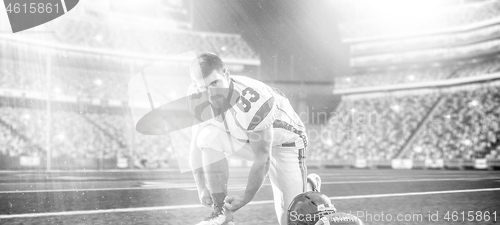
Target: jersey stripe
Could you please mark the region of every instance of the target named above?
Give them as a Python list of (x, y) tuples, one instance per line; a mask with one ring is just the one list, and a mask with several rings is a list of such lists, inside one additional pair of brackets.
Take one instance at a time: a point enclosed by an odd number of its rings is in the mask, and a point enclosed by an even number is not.
[(306, 192), (307, 190), (307, 168), (305, 164), (306, 153), (306, 149), (304, 148), (300, 149), (299, 148), (298, 161), (299, 161), (299, 165), (301, 172), (303, 183), (303, 192)]
[(305, 136), (303, 131), (297, 129), (292, 125), (284, 121), (277, 119), (279, 120), (274, 121), (273, 126), (273, 128), (281, 128), (287, 130), (296, 134), (303, 140), (304, 146), (305, 147), (307, 147), (308, 143), (307, 136)]
[(247, 129), (247, 130), (251, 131), (252, 130), (256, 127), (264, 120), (271, 110), (271, 109), (274, 104), (274, 97), (271, 97), (261, 106), (255, 114)]

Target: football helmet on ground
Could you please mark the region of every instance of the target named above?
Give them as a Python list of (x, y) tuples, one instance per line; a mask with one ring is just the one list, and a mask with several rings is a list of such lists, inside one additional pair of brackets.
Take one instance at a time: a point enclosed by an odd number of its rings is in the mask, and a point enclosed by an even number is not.
[(327, 196), (315, 191), (311, 191), (300, 194), (294, 198), (288, 209), (287, 222), (288, 225), (312, 225), (349, 224), (363, 225), (364, 223), (355, 216), (347, 213), (338, 212)]

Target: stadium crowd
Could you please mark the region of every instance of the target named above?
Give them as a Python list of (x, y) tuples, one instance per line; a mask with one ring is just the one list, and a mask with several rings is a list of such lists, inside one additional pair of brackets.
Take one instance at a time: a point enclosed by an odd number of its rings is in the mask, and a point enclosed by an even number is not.
[(380, 54), (359, 56), (351, 59), (351, 66), (356, 67), (363, 67), (384, 66), (388, 64), (403, 64), (422, 63), (426, 63), (444, 60), (453, 60), (471, 57), (479, 55), (486, 55), (500, 51), (500, 39), (493, 39), (481, 42), (464, 45), (455, 46), (451, 47), (447, 46), (440, 46), (436, 48), (424, 49), (420, 49), (412, 51), (403, 51)]
[[(397, 154), (422, 120), (439, 98), (443, 99), (433, 117), (410, 147), (410, 157), (421, 160), (425, 157), (453, 159), (460, 158), (498, 158), (500, 134), (498, 123), (500, 116), (499, 108), (500, 100), (498, 86), (485, 89), (462, 90), (457, 92), (374, 96), (359, 98), (345, 98), (327, 123), (315, 128), (318, 135), (311, 142), (309, 160), (340, 159), (349, 160), (360, 158), (375, 160), (389, 160)], [(130, 115), (122, 113), (109, 113), (105, 111), (80, 113), (76, 111), (54, 110), (52, 118), (52, 141), (53, 157), (82, 158), (105, 158), (128, 157), (133, 159), (135, 167), (148, 168), (166, 167), (174, 159), (173, 146), (168, 137), (151, 137), (134, 133)], [(345, 80), (337, 83), (337, 88), (360, 87), (404, 83), (471, 76), (498, 72), (500, 67), (500, 59), (494, 57), (482, 59), (478, 58), (431, 67), (416, 67), (364, 74), (362, 79)], [(0, 108), (1, 117), (0, 128), (1, 154), (10, 156), (29, 155), (44, 155), (46, 146), (46, 128), (47, 118), (44, 110), (31, 108), (4, 106)], [(88, 95), (106, 97), (119, 96), (126, 91), (123, 86), (99, 85), (106, 83), (118, 83), (119, 76), (101, 76), (101, 83), (97, 83), (98, 72), (86, 71), (74, 72), (63, 72), (54, 74), (52, 87), (61, 87), (61, 93), (75, 94), (84, 93)], [(35, 75), (40, 68), (20, 67), (14, 63), (3, 63), (8, 66), (0, 70), (3, 74), (0, 86), (4, 88), (34, 90), (44, 91), (46, 82), (43, 77)], [(57, 74), (67, 74), (66, 78)]]
[[(56, 158), (61, 157), (80, 159), (97, 157), (101, 152), (104, 158), (110, 158), (116, 155), (120, 150), (120, 146), (110, 136), (106, 136), (103, 131), (94, 126), (77, 113), (68, 111), (54, 111), (51, 118), (51, 128), (52, 156)], [(2, 119), (7, 126), (11, 128), (12, 138), (21, 137), (33, 150), (37, 150), (40, 155), (45, 154), (47, 135), (47, 118), (45, 110), (5, 106), (0, 108), (2, 115)]]
[[(372, 96), (368, 98), (345, 98), (335, 112), (332, 112), (328, 123), (311, 128), (316, 130), (313, 136), (309, 130), (310, 143), (309, 152), (309, 160), (352, 160), (361, 158), (371, 160), (389, 160), (398, 154), (411, 135), (421, 126), (420, 131), (410, 146), (407, 156), (415, 159), (436, 158), (451, 159), (500, 158), (498, 154), (500, 150), (500, 89), (498, 85), (487, 88), (480, 88), (442, 93), (434, 92), (417, 94)], [(52, 128), (51, 137), (53, 158), (85, 159), (100, 158), (108, 159), (119, 157), (132, 158), (135, 167), (144, 168), (165, 168), (175, 159), (173, 146), (168, 136), (147, 136), (135, 133), (131, 117), (126, 113), (90, 112), (82, 113), (71, 111), (55, 110), (51, 119)], [(47, 119), (45, 110), (19, 107), (3, 106), (0, 109), (0, 153), (5, 156), (35, 155), (41, 156), (45, 154), (46, 144), (46, 127)], [(435, 104), (437, 108), (427, 123), (422, 125), (424, 118)]]
[[(80, 98), (128, 101), (128, 82), (131, 76), (130, 72), (125, 73), (113, 71), (63, 67), (52, 70), (50, 87), (52, 95), (59, 95), (76, 97)], [(41, 92), (45, 93), (47, 90), (47, 77), (45, 74), (45, 68), (30, 63), (22, 65), (9, 60), (4, 61), (0, 61), (4, 67), (0, 69), (0, 88), (22, 90), (32, 92)], [(168, 72), (170, 74), (175, 74), (182, 70), (185, 73), (190, 70), (185, 66), (170, 66)]]
[[(109, 21), (104, 21), (98, 18), (87, 17), (83, 18), (69, 17), (66, 16), (47, 25), (49, 30), (51, 26), (64, 27), (64, 29), (53, 29), (59, 31), (50, 36), (42, 36), (47, 42), (71, 45), (75, 47), (83, 47), (87, 48), (111, 50), (123, 52), (146, 54), (172, 55), (194, 50), (202, 52), (206, 51), (215, 53), (224, 58), (239, 59), (258, 59), (258, 55), (250, 47), (239, 35), (229, 34), (211, 33), (195, 32), (183, 30), (167, 30), (159, 29), (155, 26), (144, 26), (140, 27)], [(87, 35), (81, 35), (81, 30), (89, 31)]]
[(426, 157), (450, 159), (461, 159), (484, 158), (488, 155), (492, 157), (497, 157), (496, 152), (500, 150), (500, 86), (494, 86), (493, 87), (472, 89), (443, 94), (444, 100), (438, 109), (424, 128), (410, 148), (412, 150), (411, 155), (415, 158), (421, 159)]
[(408, 84), (422, 82), (473, 76), (494, 73), (500, 71), (500, 58), (496, 57), (491, 57), (489, 58), (479, 58), (453, 62), (444, 64), (440, 64), (413, 66), (396, 68), (396, 67), (391, 68), (381, 71), (371, 71), (369, 70), (356, 73), (350, 76), (338, 77), (335, 78), (335, 89), (341, 89), (384, 86), (403, 84)]
[[(19, 35), (20, 41), (24, 38), (46, 44), (97, 51), (118, 52), (130, 54), (167, 55), (175, 55), (193, 50), (214, 52), (226, 59), (247, 60), (256, 60), (258, 56), (240, 35), (161, 29), (149, 26), (138, 27), (134, 25), (112, 21), (106, 21), (92, 16), (78, 17), (66, 16), (50, 23), (42, 25), (45, 30), (55, 30), (49, 35)], [(101, 108), (106, 108), (106, 100), (117, 100), (123, 102), (128, 101), (127, 84), (132, 75), (128, 67), (122, 68), (120, 59), (113, 61), (113, 57), (98, 58), (93, 61), (87, 57), (75, 58), (75, 54), (68, 57), (64, 52), (53, 54), (49, 88), (46, 71), (47, 65), (43, 58), (34, 54), (23, 54), (27, 52), (9, 45), (1, 51), (10, 58), (0, 58), (0, 90), (24, 90), (38, 96), (44, 96), (48, 89), (53, 96), (64, 96), (87, 100), (92, 99), (101, 99)], [(100, 112), (96, 113), (79, 113), (74, 111), (56, 110), (52, 114), (51, 129), (52, 157), (57, 158), (70, 158), (74, 159), (126, 157), (132, 159), (133, 166), (143, 168), (153, 168), (166, 167), (168, 163), (174, 160), (172, 143), (168, 137), (150, 137), (135, 132), (132, 124), (126, 123), (133, 120), (126, 114)], [(22, 155), (45, 155), (47, 142), (46, 131), (47, 118), (44, 110), (19, 107), (1, 106), (2, 118), (0, 144), (0, 154), (14, 157)], [(174, 74), (180, 70), (189, 71), (187, 66), (177, 64), (168, 69), (169, 74)], [(129, 63), (143, 68), (152, 62)], [(51, 29), (52, 25), (60, 29)], [(82, 36), (82, 30), (87, 32)], [(171, 85), (175, 85), (170, 78)]]
[(349, 160), (360, 158), (372, 160), (390, 160), (395, 156), (410, 135), (417, 127), (419, 123), (430, 109), (438, 96), (437, 94), (426, 94), (424, 95), (394, 96), (382, 96), (370, 98), (356, 99), (344, 99), (335, 112), (331, 114), (329, 121), (324, 126), (322, 142), (318, 148), (311, 147), (312, 156), (320, 154), (322, 157)]
[[(119, 157), (133, 159), (134, 167), (147, 168), (163, 168), (168, 167), (168, 162), (174, 159), (172, 146), (167, 136), (147, 136), (137, 133), (133, 134), (133, 125), (129, 123), (132, 119), (123, 114), (113, 114), (104, 112), (94, 113), (84, 113), (62, 110), (52, 111), (51, 123), (51, 151), (53, 159), (79, 160), (92, 159), (113, 159)], [(46, 110), (42, 109), (2, 106), (0, 110), (0, 155), (15, 157), (20, 156), (45, 156), (47, 144), (47, 118)]]
[[(419, 129), (415, 138), (403, 156), (419, 160), (432, 159), (473, 159), (477, 158), (500, 159), (500, 102), (500, 89), (498, 85), (485, 88), (481, 87), (472, 87), (467, 90), (453, 90), (443, 93), (434, 92), (419, 94), (410, 94), (398, 96), (391, 96), (365, 97), (361, 99), (345, 99), (331, 117), (328, 123), (316, 130), (322, 130), (323, 136), (320, 142), (311, 142), (310, 153), (310, 159), (315, 160), (328, 159), (335, 159), (352, 160), (361, 158), (371, 160), (390, 160), (403, 150), (403, 144), (409, 141), (410, 135)], [(425, 115), (432, 113), (430, 118), (423, 124)], [(437, 107), (435, 111), (431, 112), (433, 105)]]

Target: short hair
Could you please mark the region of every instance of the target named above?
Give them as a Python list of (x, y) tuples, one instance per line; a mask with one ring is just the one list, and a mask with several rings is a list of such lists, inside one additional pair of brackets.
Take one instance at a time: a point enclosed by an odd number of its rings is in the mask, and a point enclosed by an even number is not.
[(220, 57), (213, 53), (203, 53), (199, 55), (198, 55), (196, 59), (192, 64), (190, 69), (192, 73), (197, 66), (201, 71), (203, 79), (204, 78), (208, 76), (215, 70), (220, 70), (224, 69), (224, 64)]

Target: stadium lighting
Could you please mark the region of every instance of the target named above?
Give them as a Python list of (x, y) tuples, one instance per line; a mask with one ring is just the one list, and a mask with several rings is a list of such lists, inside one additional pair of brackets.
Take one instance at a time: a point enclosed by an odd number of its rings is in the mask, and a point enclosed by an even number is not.
[(95, 38), (94, 36), (95, 40), (99, 41), (99, 42), (103, 40), (103, 36), (99, 34), (100, 35), (96, 35)]
[(441, 67), (441, 64), (439, 62), (435, 62), (431, 64), (431, 66), (436, 67)]
[(61, 133), (62, 134), (58, 134), (56, 137), (57, 139), (63, 141), (61, 140), (65, 140), (65, 135)]
[(411, 81), (414, 81), (415, 77), (414, 75), (410, 75), (409, 77), (408, 75), (408, 79)]
[(348, 82), (349, 82), (352, 80), (348, 77), (344, 79)]
[(29, 120), (31, 118), (30, 114), (26, 114), (22, 117), (26, 120)]
[(103, 82), (101, 82), (103, 81), (99, 79), (95, 79), (93, 83), (98, 86), (101, 86)]
[(325, 140), (324, 144), (328, 146), (333, 146), (333, 144), (334, 144), (332, 139), (330, 138), (329, 138)]
[(420, 146), (416, 146), (414, 149), (414, 152), (419, 153), (421, 153), (423, 150), (424, 149)]
[(398, 105), (394, 105), (390, 107), (392, 108), (390, 109), (392, 109), (397, 112), (401, 111), (400, 110), (400, 106)]
[(56, 94), (60, 94), (62, 92), (60, 88), (56, 87), (55, 89), (54, 87), (54, 91)]

